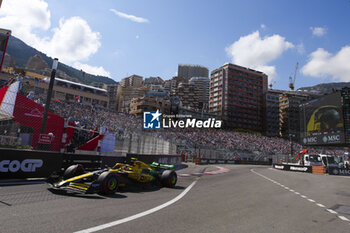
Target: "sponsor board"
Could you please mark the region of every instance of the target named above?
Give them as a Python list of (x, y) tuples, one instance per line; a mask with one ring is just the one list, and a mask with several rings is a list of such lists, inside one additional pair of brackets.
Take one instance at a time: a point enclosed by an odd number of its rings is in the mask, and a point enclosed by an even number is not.
[(290, 166), (290, 170), (293, 171), (300, 171), (305, 172), (309, 169), (306, 167), (302, 167)]
[(303, 137), (301, 139), (303, 145), (311, 145), (330, 144), (336, 144), (343, 143), (345, 139), (344, 138), (344, 134), (340, 133), (329, 133), (327, 134), (316, 134)]
[(208, 159), (200, 159), (200, 164), (207, 164), (208, 163)]
[(332, 175), (350, 176), (350, 169), (343, 168), (339, 168), (333, 167), (335, 168), (330, 168), (329, 170), (329, 174)]
[(12, 179), (35, 178), (43, 178), (48, 177), (54, 172), (60, 171), (62, 163), (62, 155), (57, 153), (37, 151), (28, 151), (18, 150), (4, 149), (0, 149), (0, 179)]
[(274, 165), (274, 168), (282, 170), (284, 170), (284, 165)]
[(4, 160), (0, 161), (0, 172), (16, 172), (20, 171), (25, 172), (34, 172), (43, 165), (43, 160), (39, 159), (26, 159), (21, 162), (17, 160)]
[(312, 171), (312, 167), (310, 166), (301, 166), (297, 165), (283, 164), (273, 164), (273, 168), (280, 170), (291, 171), (300, 172), (304, 172), (311, 173)]
[(211, 164), (216, 164), (216, 160), (210, 159), (209, 162)]

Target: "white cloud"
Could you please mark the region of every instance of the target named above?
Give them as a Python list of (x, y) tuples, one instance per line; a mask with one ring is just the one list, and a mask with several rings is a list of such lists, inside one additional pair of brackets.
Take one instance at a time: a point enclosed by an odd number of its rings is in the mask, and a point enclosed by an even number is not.
[(330, 77), (336, 81), (345, 81), (350, 82), (350, 68), (349, 64), (350, 58), (350, 46), (344, 46), (337, 54), (333, 55), (327, 51), (322, 48), (318, 48), (317, 50), (310, 54), (308, 63), (301, 69), (302, 74), (318, 78), (323, 78)]
[(311, 30), (313, 35), (319, 37), (321, 37), (326, 34), (327, 29), (324, 27), (310, 27), (310, 31)]
[(76, 61), (87, 60), (91, 55), (96, 53), (101, 45), (100, 41), (100, 34), (97, 32), (93, 32), (90, 27), (86, 21), (79, 17), (72, 17), (66, 20), (61, 19), (59, 23), (59, 27), (53, 29), (54, 33), (51, 39), (46, 39), (42, 40), (40, 44), (35, 46), (49, 55), (54, 57), (58, 57), (60, 61), (62, 61), (71, 64)]
[(266, 27), (266, 25), (264, 24), (262, 24), (260, 25), (261, 29), (265, 29)]
[(101, 66), (91, 66), (87, 64), (83, 64), (79, 62), (75, 62), (73, 66), (77, 69), (82, 70), (87, 73), (97, 75), (111, 77), (110, 73), (107, 71)]
[[(57, 28), (51, 28), (50, 13), (48, 7), (48, 3), (44, 0), (9, 0), (3, 2), (0, 14), (0, 23), (1, 27), (11, 29), (13, 35), (19, 38), (29, 45), (52, 57), (56, 57), (60, 60), (58, 61), (71, 65), (76, 62), (87, 61), (90, 56), (96, 53), (101, 45), (100, 40), (100, 34), (93, 31), (85, 20), (79, 17), (72, 17), (67, 19), (61, 18)], [(50, 30), (53, 34), (49, 37), (40, 37), (37, 33), (41, 31), (44, 32), (48, 32)]]
[(50, 27), (50, 12), (48, 9), (48, 4), (43, 0), (12, 0), (8, 1), (3, 1), (0, 12), (0, 24), (2, 28), (11, 29), (13, 34), (23, 40), (28, 44), (32, 45), (40, 43), (40, 38), (32, 32), (35, 30), (48, 30)]
[(149, 20), (145, 18), (139, 17), (129, 14), (124, 13), (116, 10), (114, 9), (110, 9), (110, 11), (111, 11), (116, 15), (122, 18), (124, 18), (130, 20), (134, 22), (141, 23), (148, 23), (149, 21)]
[(267, 65), (271, 62), (281, 56), (283, 52), (295, 46), (293, 44), (285, 40), (285, 38), (279, 35), (274, 35), (261, 38), (258, 30), (246, 36), (243, 36), (238, 40), (228, 47), (226, 49), (227, 54), (231, 59), (233, 63), (239, 65), (259, 70), (265, 72), (269, 77), (270, 81), (277, 77), (276, 69), (275, 66)]

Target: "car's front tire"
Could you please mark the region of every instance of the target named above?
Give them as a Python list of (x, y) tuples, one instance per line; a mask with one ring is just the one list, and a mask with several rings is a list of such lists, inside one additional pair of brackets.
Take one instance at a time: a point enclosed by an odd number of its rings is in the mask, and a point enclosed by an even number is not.
[(107, 195), (113, 194), (117, 191), (119, 183), (116, 173), (105, 171), (107, 172), (104, 172), (98, 177), (97, 182), (100, 186), (100, 194)]
[(75, 164), (77, 165), (72, 165), (67, 168), (64, 173), (63, 178), (65, 180), (70, 179), (70, 178), (84, 174), (85, 171), (83, 166), (80, 164)]

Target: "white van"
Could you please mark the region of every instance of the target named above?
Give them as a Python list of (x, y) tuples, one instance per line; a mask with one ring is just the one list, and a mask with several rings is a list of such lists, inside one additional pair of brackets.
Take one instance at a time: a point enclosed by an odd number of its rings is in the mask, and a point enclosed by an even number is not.
[(304, 166), (321, 166), (323, 165), (321, 156), (318, 154), (306, 154), (302, 157), (304, 157)]
[(337, 161), (336, 163), (335, 157), (330, 155), (322, 154), (320, 154), (320, 155), (322, 159), (322, 165), (328, 168), (329, 167), (339, 167), (339, 165)]

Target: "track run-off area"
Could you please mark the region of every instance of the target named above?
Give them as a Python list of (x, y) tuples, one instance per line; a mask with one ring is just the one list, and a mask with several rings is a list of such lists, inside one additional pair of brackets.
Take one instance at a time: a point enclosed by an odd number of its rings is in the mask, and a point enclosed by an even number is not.
[(110, 196), (90, 195), (70, 195), (54, 194), (47, 190), (48, 185), (44, 183), (38, 183), (19, 185), (0, 186), (0, 232), (144, 232), (350, 232), (350, 179), (345, 177), (282, 171), (273, 169), (267, 166), (239, 165), (198, 165), (188, 164), (187, 168), (176, 171), (179, 175), (177, 184), (174, 189), (162, 188), (128, 188)]

